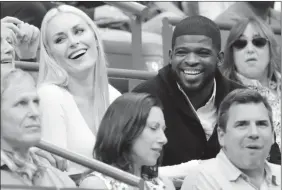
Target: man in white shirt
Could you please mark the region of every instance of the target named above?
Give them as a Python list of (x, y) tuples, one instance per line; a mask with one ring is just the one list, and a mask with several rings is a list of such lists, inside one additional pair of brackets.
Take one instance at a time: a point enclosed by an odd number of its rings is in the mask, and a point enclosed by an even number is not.
[(248, 89), (238, 89), (227, 95), (219, 107), (217, 132), (221, 149), (215, 158), (204, 161), (199, 165), (192, 168), (185, 179), (181, 189), (186, 190), (218, 190), (222, 189), (235, 190), (265, 190), (267, 189), (272, 190), (281, 189), (281, 166), (272, 164), (266, 161), (271, 147), (274, 142), (274, 136), (272, 116), (272, 111), (266, 99), (256, 92)]

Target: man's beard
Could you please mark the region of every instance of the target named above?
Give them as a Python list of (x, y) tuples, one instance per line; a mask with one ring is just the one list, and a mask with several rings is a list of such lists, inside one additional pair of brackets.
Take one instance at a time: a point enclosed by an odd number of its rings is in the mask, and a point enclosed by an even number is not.
[(214, 79), (215, 75), (214, 77), (216, 71), (215, 70), (213, 76), (211, 73), (210, 75), (205, 77), (205, 81), (204, 79), (201, 84), (196, 88), (192, 89), (194, 88), (187, 89), (183, 83), (178, 76), (177, 72), (175, 70), (171, 69), (171, 72), (173, 79), (177, 82), (187, 95), (190, 94), (190, 95), (199, 93), (202, 90), (211, 83), (213, 83)]

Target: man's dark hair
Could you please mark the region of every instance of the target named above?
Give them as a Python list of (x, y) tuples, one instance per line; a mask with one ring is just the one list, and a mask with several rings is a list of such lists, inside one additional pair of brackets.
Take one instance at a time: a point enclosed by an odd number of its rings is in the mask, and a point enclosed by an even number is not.
[(254, 7), (258, 9), (263, 9), (274, 8), (274, 6), (275, 2), (273, 1), (248, 1), (248, 3), (252, 5)]
[(215, 23), (211, 20), (205, 17), (198, 15), (194, 16), (188, 17), (184, 19), (177, 24), (173, 32), (172, 39), (172, 49), (174, 48), (175, 44), (176, 38), (183, 35), (203, 35), (208, 37), (212, 39), (212, 43), (217, 50), (220, 51), (221, 49), (221, 37), (220, 30), (217, 25), (216, 23)]
[(220, 127), (224, 132), (226, 129), (226, 127), (229, 115), (228, 114), (229, 110), (232, 105), (245, 104), (254, 103), (256, 104), (263, 103), (267, 110), (268, 110), (269, 120), (270, 118), (271, 127), (273, 128), (272, 108), (271, 107), (268, 102), (266, 98), (261, 95), (257, 91), (249, 89), (236, 89), (228, 94), (224, 99), (220, 105), (218, 112), (218, 127)]

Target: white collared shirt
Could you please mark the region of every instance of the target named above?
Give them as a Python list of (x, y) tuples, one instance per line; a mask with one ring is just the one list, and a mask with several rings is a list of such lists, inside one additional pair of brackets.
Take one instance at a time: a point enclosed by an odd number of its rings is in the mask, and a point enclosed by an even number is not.
[(195, 167), (190, 167), (190, 171), (187, 174), (182, 186), (180, 190), (187, 190), (185, 189), (194, 190), (221, 190), (219, 189), (226, 190), (281, 190), (281, 166), (279, 165), (269, 163), (265, 160), (265, 170), (266, 176), (263, 182), (259, 188), (258, 188), (252, 184), (248, 176), (238, 169), (228, 158), (225, 153), (221, 150), (216, 157), (211, 159), (205, 160)]
[(179, 90), (183, 93), (186, 98), (186, 99), (193, 109), (194, 112), (198, 117), (205, 132), (207, 140), (210, 138), (213, 132), (214, 128), (216, 124), (217, 114), (217, 110), (215, 104), (216, 86), (216, 81), (214, 78), (214, 83), (213, 92), (211, 96), (205, 105), (201, 107), (196, 111), (185, 92), (183, 90), (179, 84), (177, 83)]

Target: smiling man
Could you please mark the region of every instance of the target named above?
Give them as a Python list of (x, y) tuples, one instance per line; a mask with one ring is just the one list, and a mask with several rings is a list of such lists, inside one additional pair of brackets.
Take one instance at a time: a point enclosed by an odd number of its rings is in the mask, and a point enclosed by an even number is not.
[(257, 92), (253, 90), (245, 89), (237, 89), (227, 95), (220, 106), (218, 116), (218, 127), (217, 129), (219, 141), (222, 148), (215, 158), (205, 161), (197, 167), (190, 171), (184, 181), (182, 188), (184, 190), (188, 189), (195, 190), (219, 190), (223, 189), (244, 190), (266, 189), (271, 190), (281, 189), (281, 166), (268, 163), (266, 160), (269, 154), (271, 147), (274, 142), (274, 133), (273, 126), (272, 111), (270, 106), (266, 99)]
[(170, 64), (161, 69), (157, 76), (136, 87), (133, 91), (138, 92), (147, 92), (159, 98), (164, 106), (164, 114), (167, 127), (166, 132), (168, 142), (164, 149), (163, 166), (178, 164), (196, 159), (206, 159), (215, 157), (220, 148), (215, 130), (217, 110), (219, 105), (225, 96), (231, 91), (242, 86), (228, 80), (221, 75), (217, 67), (223, 56), (221, 52), (221, 42), (220, 31), (218, 27), (214, 22), (207, 18), (202, 16), (193, 16), (184, 19), (175, 27), (172, 38), (172, 48), (169, 53), (170, 57)]

